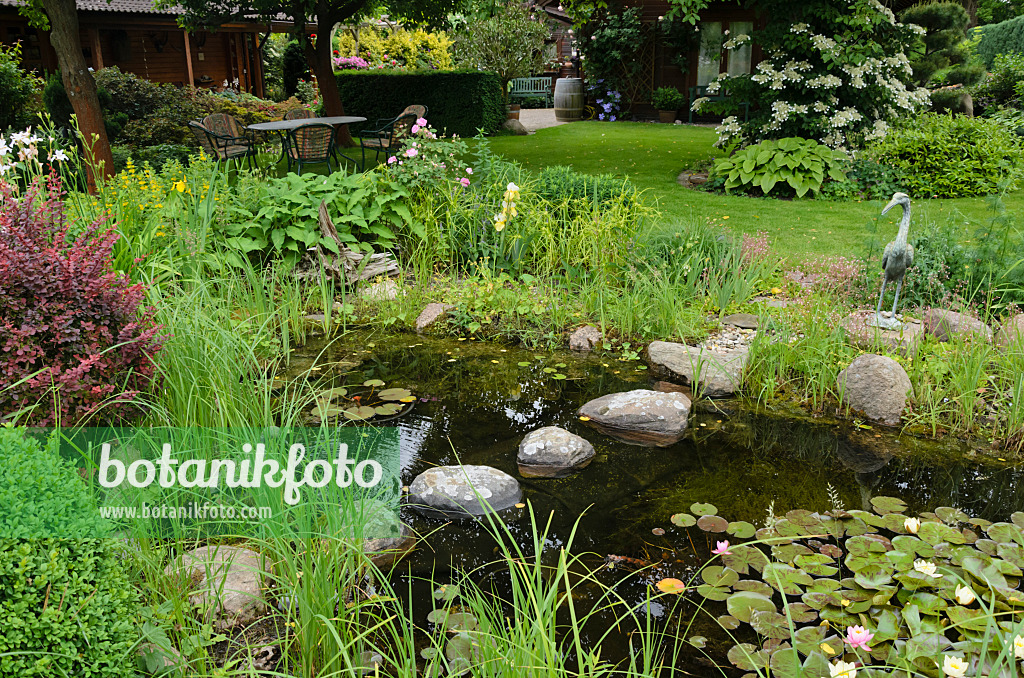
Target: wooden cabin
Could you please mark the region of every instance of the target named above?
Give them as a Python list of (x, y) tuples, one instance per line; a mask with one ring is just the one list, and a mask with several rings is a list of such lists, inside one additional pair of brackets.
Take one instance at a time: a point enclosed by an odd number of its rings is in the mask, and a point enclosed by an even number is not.
[[(284, 31), (289, 25), (227, 24), (214, 32), (200, 31), (190, 34), (177, 25), (178, 11), (155, 8), (152, 0), (77, 0), (81, 46), (86, 61), (95, 71), (113, 65), (151, 81), (200, 87), (221, 88), (226, 80), (231, 85), (237, 80), (237, 89), (264, 97), (263, 68), (260, 51), (270, 31)], [(57, 70), (57, 59), (46, 32), (35, 29), (17, 11), (23, 0), (0, 0), (0, 42), (7, 44), (21, 42), (24, 65), (40, 74)]]

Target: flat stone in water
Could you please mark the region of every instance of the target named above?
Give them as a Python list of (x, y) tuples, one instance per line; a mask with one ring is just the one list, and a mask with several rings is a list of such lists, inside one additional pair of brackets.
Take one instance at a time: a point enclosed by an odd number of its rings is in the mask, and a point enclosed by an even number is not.
[[(655, 374), (672, 379), (680, 379), (703, 397), (725, 397), (733, 394), (740, 387), (742, 380), (742, 373), (749, 359), (748, 347), (742, 346), (731, 349), (713, 349), (694, 347), (672, 342), (653, 341), (648, 347), (648, 357)], [(699, 367), (699, 375), (695, 375)]]
[(526, 477), (537, 477), (558, 478), (567, 476), (589, 465), (595, 454), (593, 445), (581, 437), (555, 426), (548, 426), (533, 431), (526, 435), (520, 444), (517, 460), (520, 474)]
[(468, 465), (464, 466), (443, 466), (430, 469), (418, 475), (410, 486), (408, 504), (425, 516), (460, 519), (479, 517), (488, 512), (502, 512), (520, 502), (522, 494), (518, 481), (504, 472), (488, 466)]
[(691, 400), (683, 393), (666, 393), (643, 389), (607, 395), (588, 402), (578, 410), (578, 415), (585, 418), (587, 424), (616, 439), (629, 444), (664, 447), (679, 441), (685, 433), (691, 408)]
[(723, 324), (746, 329), (757, 329), (759, 318), (755, 315), (747, 313), (738, 313), (725, 316), (722, 320)]

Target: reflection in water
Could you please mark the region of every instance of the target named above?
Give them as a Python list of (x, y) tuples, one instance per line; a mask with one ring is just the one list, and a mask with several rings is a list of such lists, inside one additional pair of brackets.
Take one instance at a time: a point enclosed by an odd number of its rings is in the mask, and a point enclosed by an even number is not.
[[(755, 408), (696, 408), (686, 438), (669, 448), (642, 448), (613, 441), (578, 422), (575, 412), (584, 402), (608, 393), (646, 387), (651, 381), (634, 363), (561, 354), (543, 355), (485, 344), (400, 336), (375, 339), (372, 352), (356, 336), (328, 347), (320, 359), (360, 365), (345, 381), (377, 378), (411, 390), (422, 399), (411, 413), (394, 423), (400, 428), (403, 485), (431, 466), (461, 463), (490, 465), (518, 478), (516, 456), (519, 442), (526, 433), (541, 426), (558, 425), (593, 442), (598, 455), (580, 474), (562, 479), (519, 479), (541, 523), (550, 522), (544, 557), (553, 562), (576, 525), (573, 553), (594, 553), (586, 561), (596, 569), (609, 553), (658, 563), (646, 578), (630, 578), (616, 590), (639, 606), (650, 583), (667, 575), (688, 581), (707, 558), (711, 540), (694, 528), (689, 531), (671, 525), (669, 517), (697, 502), (712, 502), (725, 518), (762, 524), (770, 508), (777, 516), (797, 507), (824, 512), (832, 508), (828, 493), (831, 487), (845, 508), (869, 509), (871, 496), (888, 495), (904, 499), (912, 511), (924, 512), (945, 504), (990, 520), (1005, 519), (1024, 504), (1018, 470), (971, 457), (960, 445), (902, 437), (887, 429), (861, 429), (851, 424), (812, 419), (799, 412), (762, 411)], [(402, 516), (425, 540), (403, 565), (401, 589), (411, 585), (426, 614), (431, 607), (430, 592), (418, 577), (447, 578), (454, 569), (475, 572), (479, 581), (498, 582), (503, 578), (493, 565), (496, 541), (481, 525), (428, 520), (405, 508)], [(509, 530), (523, 548), (534, 542), (530, 522), (523, 516), (509, 520)], [(569, 379), (553, 380), (542, 368), (556, 365)], [(722, 658), (725, 649), (712, 640), (707, 651)], [(605, 583), (614, 584), (623, 574), (607, 569)], [(722, 638), (715, 628), (699, 627), (704, 636)], [(597, 592), (582, 587), (578, 604)], [(664, 616), (663, 604), (642, 613)], [(316, 356), (322, 347), (310, 347), (302, 353)]]

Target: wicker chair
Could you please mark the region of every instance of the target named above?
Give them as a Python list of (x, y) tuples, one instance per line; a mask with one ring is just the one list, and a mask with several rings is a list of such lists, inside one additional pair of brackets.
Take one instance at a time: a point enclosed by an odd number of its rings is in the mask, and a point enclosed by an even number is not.
[(235, 118), (229, 115), (217, 112), (206, 117), (200, 122), (189, 122), (189, 127), (199, 141), (201, 146), (218, 161), (228, 162), (244, 158), (251, 169), (255, 155), (255, 142), (248, 136)]
[(313, 111), (303, 108), (293, 108), (286, 112), (283, 118), (284, 120), (307, 119), (314, 117)]
[(427, 107), (420, 105), (410, 105), (400, 115), (393, 119), (378, 119), (374, 129), (363, 130), (360, 134), (360, 143), (362, 155), (362, 167), (366, 166), (366, 152), (368, 148), (375, 152), (374, 159), (376, 163), (381, 153), (397, 154), (405, 140), (411, 133), (411, 129), (417, 119), (425, 117), (427, 113)]
[(288, 168), (291, 169), (292, 161), (298, 164), (298, 174), (301, 175), (304, 164), (326, 163), (329, 171), (334, 171), (331, 165), (331, 158), (334, 152), (334, 128), (330, 125), (314, 123), (300, 126), (289, 131), (287, 145)]

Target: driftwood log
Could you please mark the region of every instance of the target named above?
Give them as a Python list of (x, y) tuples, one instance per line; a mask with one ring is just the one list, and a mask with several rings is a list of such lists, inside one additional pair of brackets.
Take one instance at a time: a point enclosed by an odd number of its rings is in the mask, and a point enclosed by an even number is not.
[(319, 208), (319, 224), (322, 236), (337, 243), (340, 254), (336, 254), (318, 245), (309, 249), (316, 252), (322, 267), (337, 279), (342, 280), (344, 270), (344, 280), (350, 284), (363, 280), (369, 280), (382, 276), (393, 276), (399, 273), (398, 263), (389, 252), (375, 253), (369, 255), (352, 250), (341, 242), (329, 214), (325, 201), (321, 201)]

